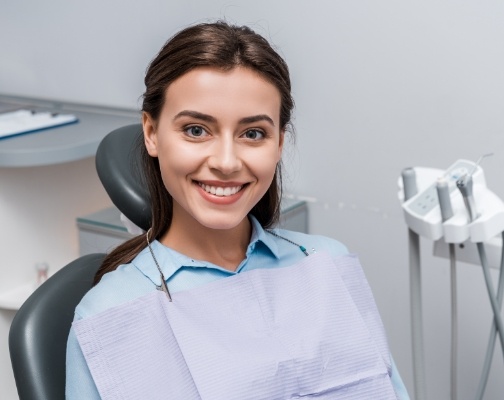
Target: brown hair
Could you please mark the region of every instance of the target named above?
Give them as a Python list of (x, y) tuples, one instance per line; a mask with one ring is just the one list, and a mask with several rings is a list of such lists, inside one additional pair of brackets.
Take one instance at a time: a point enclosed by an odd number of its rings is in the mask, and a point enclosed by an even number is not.
[[(267, 40), (246, 26), (235, 26), (220, 21), (215, 23), (205, 23), (189, 27), (179, 32), (168, 41), (150, 64), (144, 80), (146, 88), (143, 98), (143, 111), (149, 114), (154, 121), (158, 121), (165, 99), (166, 89), (175, 80), (196, 67), (214, 67), (225, 71), (241, 66), (251, 69), (276, 86), (281, 96), (280, 127), (285, 130), (289, 127), (294, 104), (291, 94), (291, 84), (287, 65), (280, 55), (271, 47)], [(169, 229), (172, 217), (172, 198), (164, 186), (161, 176), (158, 159), (148, 155), (144, 145), (141, 146), (144, 174), (150, 192), (152, 221), (150, 239), (160, 238)], [(267, 228), (275, 224), (279, 217), (282, 184), (280, 163), (279, 162), (271, 185), (265, 194), (250, 212), (260, 223), (263, 227)], [(145, 235), (141, 235), (120, 245), (107, 256), (95, 277), (95, 285), (105, 273), (116, 269), (119, 265), (130, 262), (146, 245)]]

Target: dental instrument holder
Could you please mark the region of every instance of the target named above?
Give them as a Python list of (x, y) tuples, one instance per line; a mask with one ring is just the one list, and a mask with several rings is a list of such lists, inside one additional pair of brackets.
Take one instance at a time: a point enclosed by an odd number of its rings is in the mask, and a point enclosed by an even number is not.
[[(462, 243), (467, 240), (474, 243), (487, 242), (504, 231), (504, 203), (500, 198), (487, 188), (483, 169), (472, 161), (464, 160), (458, 160), (445, 171), (439, 169), (421, 168), (415, 167), (417, 179), (418, 193), (402, 203), (405, 219), (409, 228), (421, 236), (434, 241), (444, 238), (445, 243)], [(439, 176), (447, 180), (450, 201), (453, 213), (452, 217), (443, 222), (436, 187), (436, 180)], [(472, 170), (472, 194), (471, 206), (476, 218), (472, 221), (462, 195), (457, 187), (456, 182), (468, 175)], [(401, 201), (404, 197), (402, 187), (398, 194)]]
[[(482, 399), (490, 368), (496, 331), (498, 331), (504, 354), (504, 325), (500, 317), (500, 304), (502, 296), (501, 278), (504, 274), (500, 271), (497, 299), (490, 280), (483, 242), (495, 241), (495, 237), (500, 234), (504, 237), (504, 202), (487, 188), (484, 173), (479, 164), (465, 160), (458, 160), (446, 171), (435, 169), (418, 167), (414, 168), (418, 193), (409, 199), (406, 193), (407, 189), (403, 174), (403, 179), (399, 178), (399, 198), (402, 203), (405, 219), (410, 230), (438, 243), (442, 239), (453, 248), (455, 243), (462, 243), (468, 240), (477, 244), (481, 262), (485, 264), (484, 271), (487, 288), (494, 313), (492, 332), (489, 342), (488, 349), (477, 398)], [(501, 270), (504, 265), (504, 253), (501, 263)], [(496, 324), (500, 326), (497, 330)]]

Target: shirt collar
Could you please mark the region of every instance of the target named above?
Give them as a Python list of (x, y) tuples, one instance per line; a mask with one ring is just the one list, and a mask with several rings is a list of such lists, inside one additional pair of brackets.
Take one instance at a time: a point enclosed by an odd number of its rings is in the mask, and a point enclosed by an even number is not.
[[(180, 268), (187, 267), (191, 268), (196, 267), (213, 267), (213, 265), (204, 261), (193, 259), (170, 248), (165, 246), (157, 240), (153, 240), (150, 245), (157, 261), (166, 280), (170, 279)], [(279, 256), (278, 244), (277, 246), (276, 238), (265, 230), (254, 216), (249, 215), (249, 220), (251, 221), (252, 229), (251, 239), (247, 248), (246, 259), (256, 250), (257, 245), (262, 244), (277, 260)], [(136, 256), (132, 263), (137, 268), (157, 286), (161, 284), (160, 274), (152, 255), (148, 247), (146, 247)]]
[[(155, 258), (166, 280), (176, 273), (180, 268), (188, 266), (193, 267), (205, 267), (208, 265), (198, 260), (192, 259), (170, 248), (165, 246), (157, 240), (153, 240), (150, 245)], [(155, 285), (160, 286), (161, 282), (160, 272), (159, 271), (149, 248), (150, 247), (146, 247), (138, 254), (132, 262), (132, 264), (154, 283)]]
[(261, 242), (272, 254), (275, 258), (279, 259), (279, 253), (278, 246), (276, 241), (276, 237), (266, 231), (255, 217), (251, 215), (248, 215), (252, 225), (252, 233), (250, 242), (247, 251), (247, 256), (251, 254), (258, 242)]

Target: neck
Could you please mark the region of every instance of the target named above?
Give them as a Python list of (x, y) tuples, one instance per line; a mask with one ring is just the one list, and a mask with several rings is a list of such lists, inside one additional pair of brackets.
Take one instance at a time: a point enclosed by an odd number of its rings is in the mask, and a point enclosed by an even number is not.
[(200, 260), (209, 262), (234, 272), (238, 266), (245, 257), (246, 251), (250, 240), (252, 227), (248, 217), (244, 218), (236, 227), (229, 229), (213, 229), (202, 225), (190, 217), (190, 219), (184, 217), (179, 214), (174, 212), (172, 222), (168, 231), (160, 240), (161, 243), (189, 257)]

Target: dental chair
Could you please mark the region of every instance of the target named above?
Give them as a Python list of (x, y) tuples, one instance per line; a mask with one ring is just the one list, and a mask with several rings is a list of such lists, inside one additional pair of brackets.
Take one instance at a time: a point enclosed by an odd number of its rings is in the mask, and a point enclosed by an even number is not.
[(103, 139), (98, 148), (96, 155), (96, 167), (98, 175), (107, 193), (116, 207), (131, 221), (146, 232), (150, 228), (151, 222), (150, 200), (146, 184), (141, 171), (141, 148), (143, 144), (143, 132), (141, 124), (133, 124), (114, 130)]
[(13, 371), (20, 400), (53, 400), (65, 399), (65, 372), (66, 344), (76, 306), (84, 295), (92, 286), (94, 276), (102, 262), (105, 254), (90, 254), (82, 257), (65, 266), (46, 281), (28, 298), (16, 314), (12, 323), (9, 334), (9, 347)]
[[(65, 364), (67, 339), (73, 319), (75, 308), (85, 294), (93, 286), (93, 279), (106, 254), (92, 254), (83, 256), (62, 268), (45, 282), (29, 297), (16, 314), (12, 323), (9, 334), (9, 348), (14, 375), (20, 400), (65, 400)], [(140, 164), (140, 146), (142, 135), (142, 128), (139, 123), (120, 128), (108, 134), (99, 145), (96, 156), (96, 167), (100, 179), (112, 201), (125, 216), (142, 229), (147, 230), (151, 219), (148, 193), (138, 168)]]

